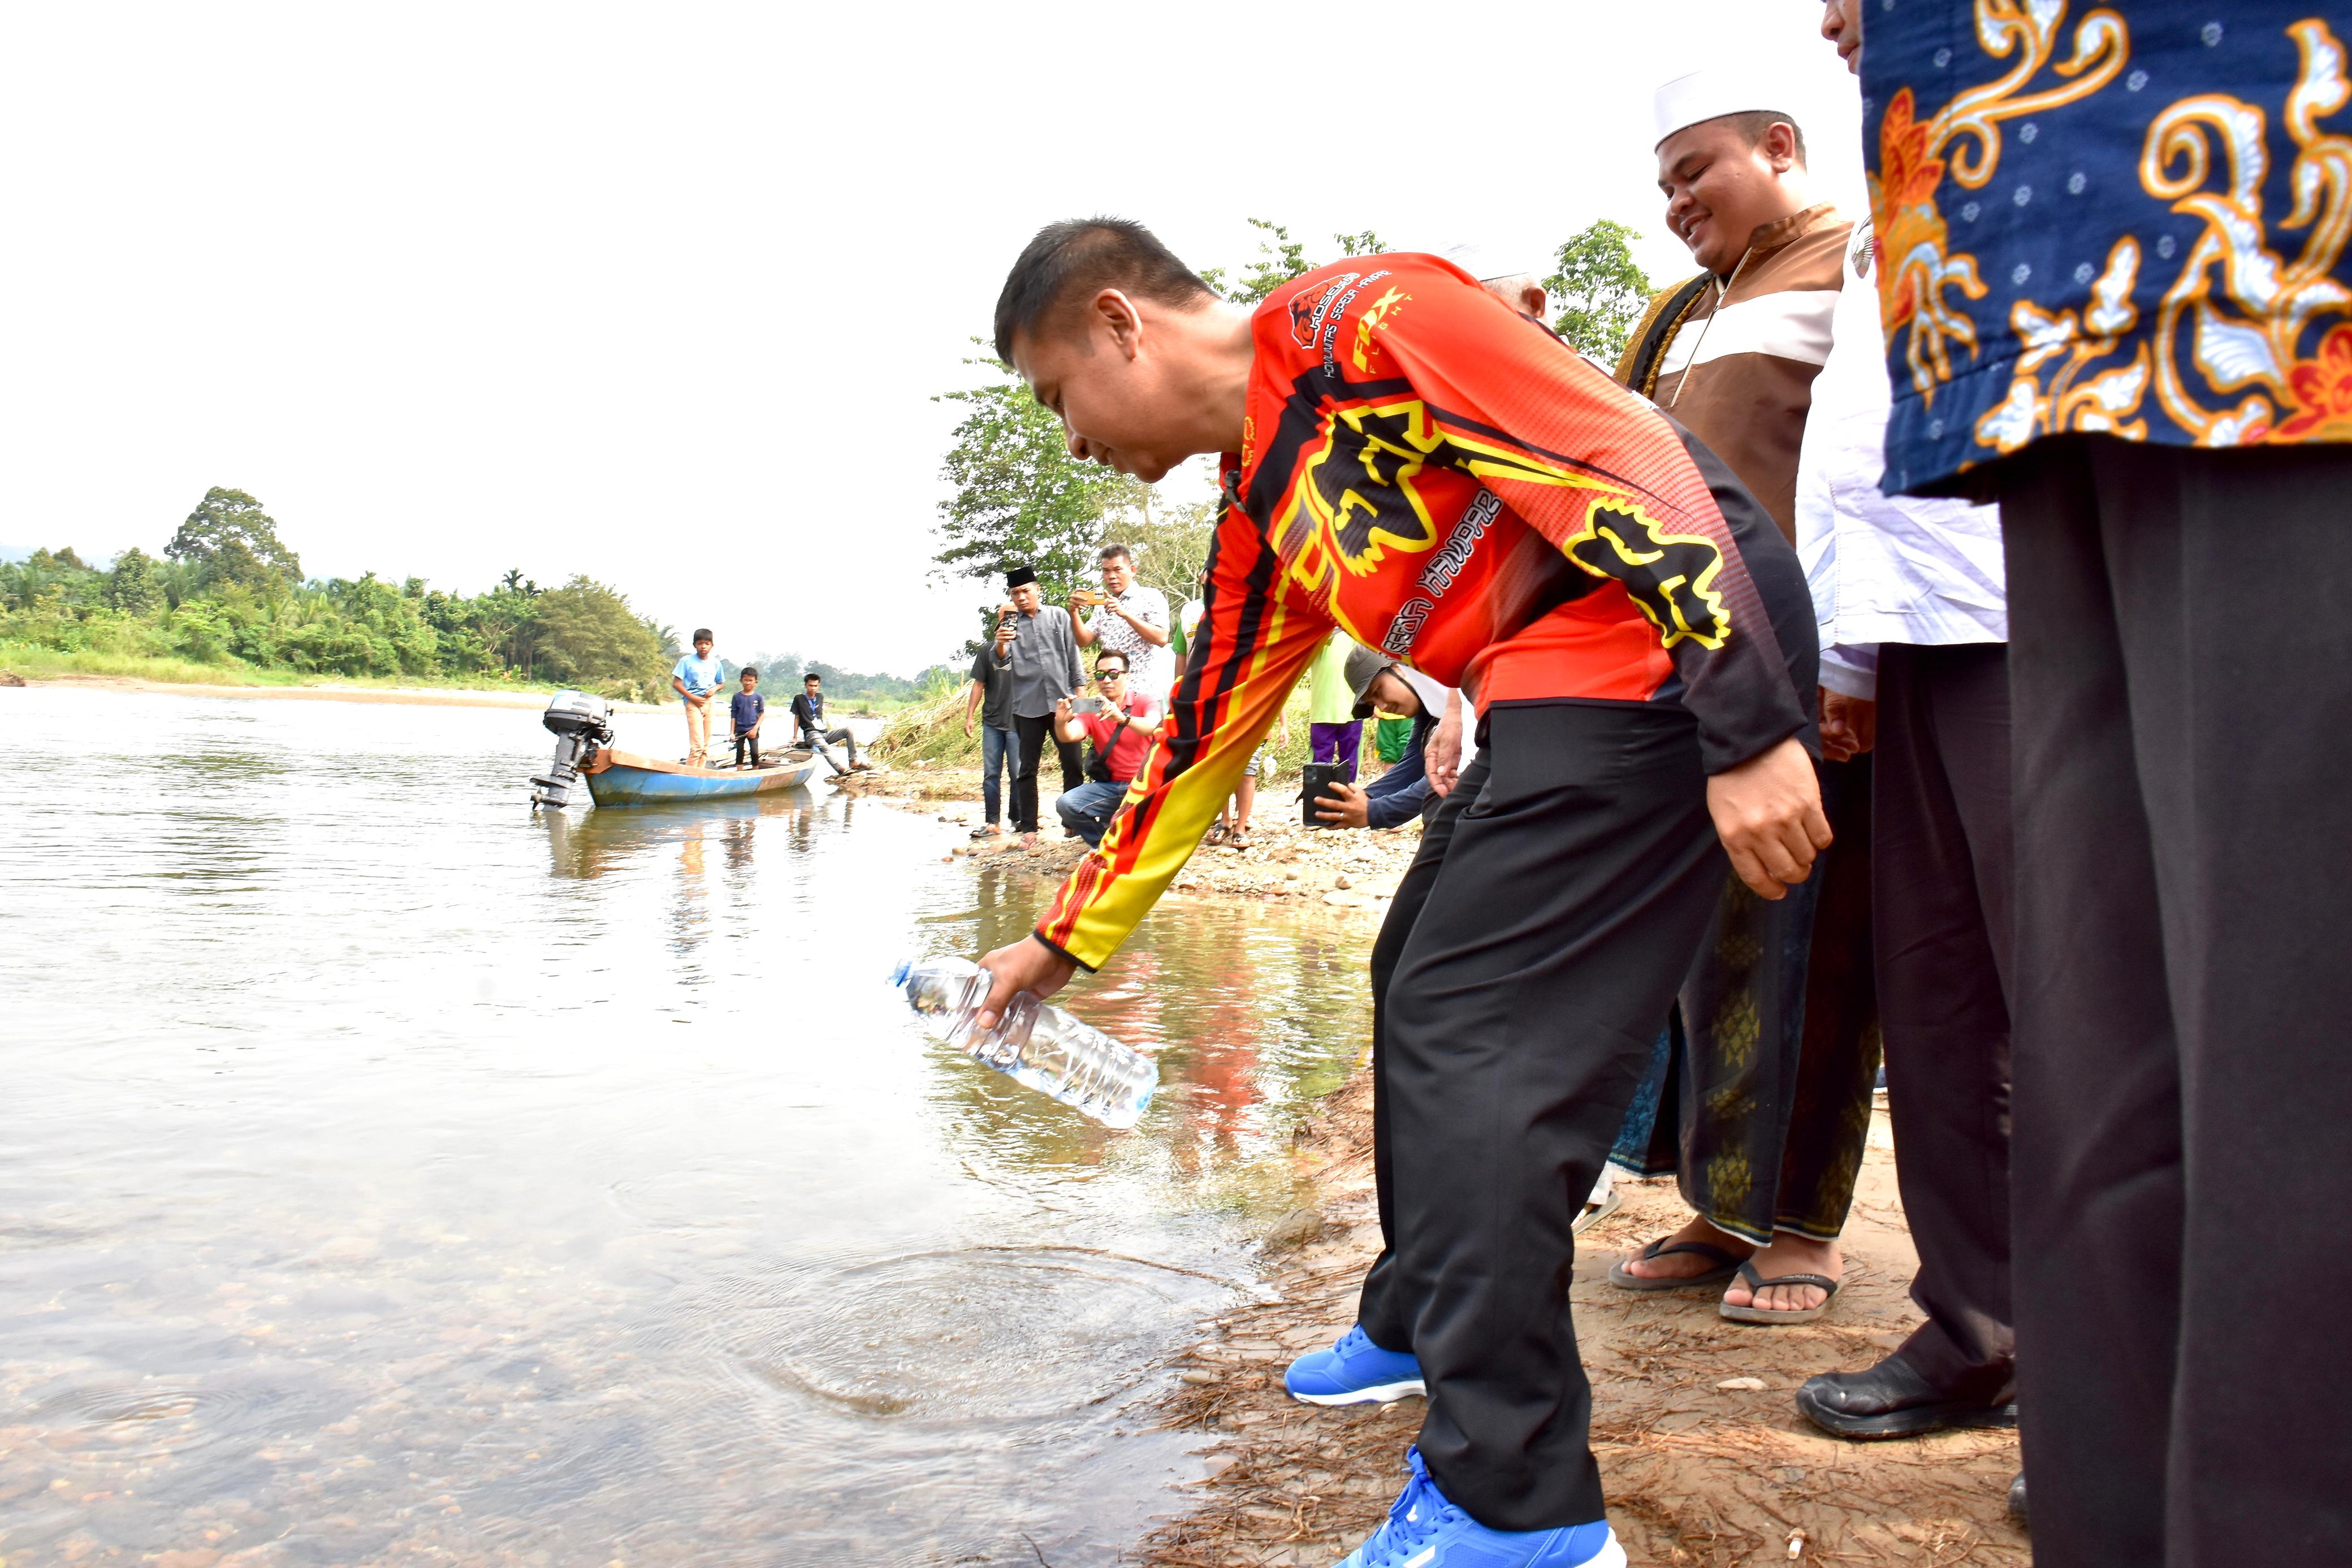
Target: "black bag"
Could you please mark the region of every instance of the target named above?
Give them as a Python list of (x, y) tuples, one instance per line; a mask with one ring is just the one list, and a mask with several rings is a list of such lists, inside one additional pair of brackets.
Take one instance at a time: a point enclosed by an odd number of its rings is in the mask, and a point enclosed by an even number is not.
[(1084, 752), (1082, 765), (1083, 777), (1087, 781), (1108, 783), (1116, 781), (1101, 751), (1089, 742)]

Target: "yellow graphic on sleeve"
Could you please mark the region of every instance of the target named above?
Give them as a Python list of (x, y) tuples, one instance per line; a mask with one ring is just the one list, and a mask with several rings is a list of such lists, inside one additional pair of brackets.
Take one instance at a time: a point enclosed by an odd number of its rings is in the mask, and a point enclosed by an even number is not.
[(1656, 627), (1667, 650), (1686, 637), (1711, 650), (1721, 649), (1729, 633), (1729, 622), (1714, 584), (1723, 560), (1716, 544), (1702, 536), (1668, 533), (1636, 506), (1621, 497), (1601, 497), (1590, 504), (1583, 528), (1562, 546), (1571, 561), (1591, 575), (1622, 583), (1641, 612)]
[(1353, 368), (1360, 373), (1368, 371), (1370, 356), (1373, 351), (1372, 339), (1375, 331), (1391, 313), (1412, 298), (1399, 288), (1391, 287), (1364, 310), (1360, 319), (1351, 358)]

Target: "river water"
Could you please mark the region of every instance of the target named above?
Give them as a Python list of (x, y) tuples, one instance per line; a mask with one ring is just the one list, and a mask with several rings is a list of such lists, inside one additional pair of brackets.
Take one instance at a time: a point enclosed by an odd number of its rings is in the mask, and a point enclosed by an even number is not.
[[(939, 823), (821, 788), (750, 805), (531, 815), (524, 783), (549, 748), (531, 711), (32, 689), (0, 694), (0, 1555), (6, 1563), (323, 1563), (1084, 1564), (1113, 1562), (1199, 1471), (1183, 1437), (1150, 1428), (1156, 1359), (1252, 1289), (1248, 1238), (1297, 1201), (1289, 1129), (1363, 1046), (1367, 930), (1259, 908), (1169, 904), (1073, 1005), (1114, 1034), (1161, 1051), (1161, 1096), (1136, 1133), (1112, 1134), (925, 1040), (884, 976), (902, 955), (982, 951), (1026, 928), (1050, 889), (1021, 874), (941, 863)], [(627, 720), (657, 756), (674, 716)]]

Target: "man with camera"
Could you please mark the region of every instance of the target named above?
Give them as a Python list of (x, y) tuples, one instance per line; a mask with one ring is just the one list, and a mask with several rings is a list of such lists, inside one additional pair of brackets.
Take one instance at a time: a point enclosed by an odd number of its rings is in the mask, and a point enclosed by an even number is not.
[(1158, 706), (1150, 695), (1129, 691), (1129, 656), (1118, 651), (1107, 651), (1098, 658), (1095, 674), (1097, 695), (1065, 698), (1056, 705), (1054, 726), (1056, 740), (1067, 746), (1087, 740), (1092, 748), (1086, 760), (1087, 781), (1060, 796), (1055, 809), (1066, 829), (1092, 847), (1098, 843), (1140, 765), (1159, 717)]

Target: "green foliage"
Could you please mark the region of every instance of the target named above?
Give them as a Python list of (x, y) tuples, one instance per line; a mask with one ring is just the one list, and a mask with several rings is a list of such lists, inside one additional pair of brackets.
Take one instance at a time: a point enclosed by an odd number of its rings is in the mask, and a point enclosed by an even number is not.
[(223, 680), (247, 680), (257, 672), (406, 679), (490, 678), (576, 683), (618, 697), (657, 695), (675, 653), (665, 651), (667, 632), (636, 616), (618, 592), (583, 578), (547, 592), (517, 570), (489, 591), (473, 598), (433, 590), (415, 577), (396, 587), (373, 576), (304, 582), (297, 560), (257, 501), (241, 492), (215, 488), (181, 528), (162, 562), (136, 549), (125, 550), (105, 571), (91, 569), (71, 549), (37, 549), (21, 564), (0, 564), (0, 641), (96, 671), (144, 661), (160, 668), (213, 667)]
[(1139, 507), (1142, 486), (1106, 467), (1079, 462), (1070, 455), (1060, 419), (1040, 404), (1003, 362), (984, 357), (965, 361), (996, 372), (990, 382), (935, 398), (964, 405), (940, 473), (954, 493), (940, 503), (941, 547), (934, 558), (940, 579), (997, 578), (1013, 566), (1028, 565), (1037, 572), (1049, 601), (1059, 602), (1095, 576), (1095, 551), (1105, 517)]
[(165, 548), (166, 558), (200, 566), (209, 581), (240, 584), (257, 589), (301, 581), (299, 559), (278, 538), (275, 524), (257, 499), (244, 491), (216, 486), (210, 489)]
[(109, 573), (103, 593), (107, 605), (142, 620), (158, 614), (166, 605), (166, 592), (153, 559), (133, 546), (118, 557)]
[(530, 601), (537, 664), (562, 682), (604, 689), (632, 689), (639, 695), (658, 692), (667, 681), (670, 665), (663, 660), (661, 640), (653, 627), (631, 610), (625, 599), (613, 589), (583, 576), (575, 576), (562, 588), (540, 593)]
[(1133, 517), (1118, 519), (1107, 532), (1102, 543), (1119, 542), (1128, 545), (1134, 559), (1137, 581), (1159, 590), (1168, 598), (1171, 611), (1199, 593), (1199, 580), (1203, 570), (1213, 528), (1216, 507), (1213, 497), (1188, 503), (1146, 502)]
[(1607, 365), (1614, 366), (1654, 289), (1633, 256), (1629, 242), (1641, 237), (1637, 232), (1611, 220), (1599, 219), (1564, 243), (1557, 253), (1555, 273), (1543, 280), (1545, 287), (1562, 307), (1553, 329), (1570, 342)]
[[(1199, 275), (1223, 298), (1234, 303), (1255, 304), (1262, 301), (1284, 283), (1326, 264), (1306, 258), (1304, 242), (1293, 241), (1286, 227), (1264, 219), (1252, 217), (1245, 221), (1262, 233), (1258, 256), (1244, 267), (1239, 282), (1227, 286), (1225, 268), (1204, 268)], [(1343, 257), (1380, 254), (1389, 248), (1370, 228), (1357, 234), (1339, 234), (1332, 236)]]

